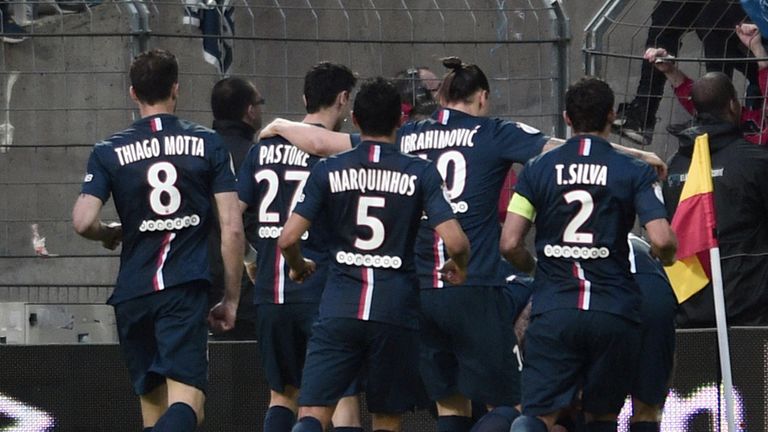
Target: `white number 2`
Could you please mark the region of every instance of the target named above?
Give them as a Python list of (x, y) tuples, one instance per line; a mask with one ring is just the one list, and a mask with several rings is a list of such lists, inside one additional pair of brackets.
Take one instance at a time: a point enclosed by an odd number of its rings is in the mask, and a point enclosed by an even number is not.
[(582, 190), (574, 190), (566, 193), (563, 197), (568, 204), (578, 201), (580, 204), (580, 208), (578, 211), (566, 226), (563, 235), (564, 242), (582, 244), (591, 244), (593, 241), (593, 234), (578, 231), (589, 218), (594, 210), (594, 204), (592, 196), (589, 192)]
[(385, 228), (383, 222), (379, 219), (368, 214), (369, 207), (383, 208), (385, 205), (385, 198), (381, 197), (368, 197), (362, 196), (359, 200), (357, 211), (357, 224), (369, 227), (373, 233), (369, 239), (365, 240), (358, 238), (355, 241), (354, 246), (359, 249), (364, 250), (374, 250), (381, 246), (385, 238)]
[[(147, 178), (148, 182), (153, 189), (150, 193), (149, 200), (151, 209), (158, 215), (169, 215), (177, 211), (181, 205), (181, 195), (179, 189), (175, 187), (175, 183), (178, 177), (176, 169), (174, 165), (168, 162), (159, 162), (152, 165), (147, 172)], [(164, 180), (160, 180), (160, 173), (164, 173)], [(167, 203), (164, 203), (164, 195), (167, 195)]]

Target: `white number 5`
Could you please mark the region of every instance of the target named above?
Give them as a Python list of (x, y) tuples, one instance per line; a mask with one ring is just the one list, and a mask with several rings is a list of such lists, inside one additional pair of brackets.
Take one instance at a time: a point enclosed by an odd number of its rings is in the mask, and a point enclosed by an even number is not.
[(381, 246), (385, 238), (385, 227), (381, 220), (368, 214), (369, 207), (382, 208), (385, 206), (385, 198), (381, 197), (368, 197), (362, 196), (359, 200), (357, 212), (357, 222), (358, 226), (366, 226), (371, 229), (372, 233), (370, 238), (366, 240), (361, 239), (358, 237), (355, 241), (354, 246), (359, 249), (364, 250), (374, 250)]

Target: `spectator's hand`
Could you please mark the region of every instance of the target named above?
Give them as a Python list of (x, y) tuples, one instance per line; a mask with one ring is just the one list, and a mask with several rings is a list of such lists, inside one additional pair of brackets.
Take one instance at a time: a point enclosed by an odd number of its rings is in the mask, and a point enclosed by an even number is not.
[(449, 283), (455, 285), (462, 284), (466, 279), (466, 268), (462, 268), (457, 265), (452, 259), (448, 259), (445, 263), (442, 268), (439, 269), (440, 277), (441, 280)]
[(762, 38), (757, 25), (744, 23), (744, 24), (737, 25), (735, 31), (741, 43), (745, 46), (757, 57), (766, 57), (766, 51), (762, 43)]
[(233, 329), (235, 325), (236, 314), (238, 304), (224, 300), (212, 307), (208, 316), (208, 323), (210, 328), (216, 333), (225, 332)]
[(310, 259), (304, 258), (303, 264), (301, 268), (290, 268), (289, 275), (290, 279), (298, 283), (302, 283), (305, 279), (313, 274), (316, 270), (316, 263)]
[(669, 55), (666, 49), (662, 48), (648, 48), (645, 52), (643, 58), (647, 61), (654, 64), (657, 70), (665, 74), (675, 71), (678, 68), (673, 60), (674, 56)]
[(249, 279), (252, 283), (256, 283), (257, 269), (257, 265), (254, 261), (254, 263), (245, 264), (245, 267), (246, 273)]
[(108, 224), (104, 225), (106, 235), (101, 242), (103, 247), (110, 250), (115, 250), (120, 244), (122, 240), (122, 228), (121, 223), (113, 222)]

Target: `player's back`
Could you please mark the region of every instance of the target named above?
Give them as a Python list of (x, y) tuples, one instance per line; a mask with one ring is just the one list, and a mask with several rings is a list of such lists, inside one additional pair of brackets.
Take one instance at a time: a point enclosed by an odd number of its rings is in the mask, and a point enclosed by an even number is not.
[(90, 161), (84, 191), (96, 195), (106, 201), (111, 191), (123, 228), (123, 248), (121, 254), (121, 266), (115, 291), (110, 300), (112, 304), (194, 280), (209, 279), (207, 237), (212, 219), (212, 201), (214, 193), (235, 191), (235, 181), (229, 154), (219, 142), (219, 137), (211, 130), (168, 114), (161, 114), (140, 119), (129, 128), (95, 145)]
[(302, 151), (280, 136), (261, 141), (249, 151), (238, 177), (238, 187), (240, 200), (256, 210), (257, 219), (256, 248), (259, 252), (257, 260), (257, 275), (254, 294), (256, 304), (269, 303), (318, 303), (325, 283), (327, 264), (327, 241), (325, 232), (319, 224), (311, 228), (302, 239), (302, 248), (307, 257), (318, 263), (318, 273), (301, 285), (290, 280), (288, 266), (277, 244), (282, 228), (299, 199), (312, 168), (319, 159)]
[(537, 291), (534, 295), (533, 314), (555, 309), (572, 308), (610, 312), (636, 320), (640, 299), (639, 290), (629, 272), (627, 234), (634, 224), (635, 214), (640, 214), (642, 223), (665, 216), (657, 193), (660, 193), (653, 170), (647, 165), (614, 150), (608, 142), (596, 136), (582, 135), (569, 140), (562, 146), (544, 154), (528, 163), (521, 174), (517, 186), (517, 193), (528, 199), (536, 210)]
[(438, 222), (454, 217), (441, 191), (442, 182), (433, 164), (419, 158), (402, 154), (393, 144), (365, 141), (356, 148), (320, 162), (312, 174), (318, 181), (308, 183), (304, 199), (309, 206), (321, 205), (317, 200), (327, 200), (323, 205), (327, 210), (331, 267), (320, 310), (320, 316), (355, 317), (359, 319), (389, 322), (412, 327), (417, 326), (418, 288), (413, 261), (414, 246), (420, 218), (426, 209)]
[[(400, 151), (433, 160), (447, 184), (447, 193), (456, 216), (472, 244), (473, 254), (470, 260), (466, 285), (504, 286), (504, 279), (500, 277), (498, 244), (500, 231), (495, 212), (501, 187), (507, 172), (513, 162), (523, 163), (540, 153), (548, 138), (535, 129), (523, 124), (484, 117), (473, 116), (464, 112), (450, 109), (441, 109), (434, 114), (433, 118), (405, 125), (398, 131)], [(417, 243), (417, 264), (422, 288), (442, 287), (437, 270), (445, 263), (446, 255), (441, 239), (424, 224)]]

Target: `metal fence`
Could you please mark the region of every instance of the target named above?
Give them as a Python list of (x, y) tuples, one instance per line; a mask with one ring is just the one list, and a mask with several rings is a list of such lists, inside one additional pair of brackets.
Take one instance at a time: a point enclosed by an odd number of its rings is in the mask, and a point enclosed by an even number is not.
[[(304, 72), (321, 59), (345, 63), (362, 78), (378, 75), (393, 76), (400, 70), (423, 65), (442, 75), (441, 57), (455, 55), (481, 66), (491, 81), (492, 115), (523, 121), (554, 135), (566, 132), (560, 115), (567, 76), (569, 22), (560, 0), (264, 0), (176, 1), (52, 0), (27, 2), (8, 4), (17, 22), (26, 23), (27, 39), (17, 44), (0, 43), (0, 124), (0, 301), (62, 297), (42, 291), (66, 285), (68, 302), (101, 300), (111, 288), (117, 269), (117, 255), (76, 236), (70, 226), (70, 211), (78, 192), (89, 150), (93, 143), (126, 126), (138, 116), (128, 96), (127, 70), (133, 56), (142, 50), (161, 46), (179, 56), (181, 92), (178, 115), (210, 126), (209, 93), (214, 82), (226, 74), (252, 79), (265, 98), (265, 122), (274, 117), (300, 118), (304, 112), (301, 98)], [(33, 249), (34, 223), (39, 238), (45, 237), (46, 259)], [(116, 218), (112, 204), (106, 204), (105, 219)], [(95, 286), (103, 291), (91, 293)]]
[[(743, 15), (739, 0), (607, 0), (595, 13), (585, 29), (583, 52), (585, 73), (604, 77), (616, 92), (617, 103), (631, 101), (636, 95), (644, 52), (647, 46), (659, 46), (659, 38), (648, 39), (649, 30), (679, 32), (682, 36), (680, 40), (680, 48), (675, 60), (680, 69), (687, 75), (694, 79), (704, 74), (708, 62), (733, 65), (751, 63), (755, 60), (746, 47), (742, 47), (735, 32), (731, 17), (707, 17), (706, 5), (718, 3), (725, 7), (730, 6)], [(662, 101), (656, 116), (656, 124), (650, 149), (666, 159), (677, 151), (677, 139), (667, 132), (667, 126), (688, 121), (691, 117), (676, 100), (670, 84), (666, 84)], [(722, 32), (728, 32), (727, 43), (743, 50), (743, 55), (728, 55), (723, 51), (714, 56), (705, 54), (705, 45), (722, 36)], [(746, 95), (748, 83), (743, 74), (735, 72), (732, 77), (737, 90)], [(670, 16), (658, 18), (656, 23), (652, 17), (653, 11), (665, 2)], [(672, 22), (665, 23), (666, 18)]]

